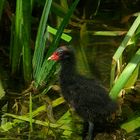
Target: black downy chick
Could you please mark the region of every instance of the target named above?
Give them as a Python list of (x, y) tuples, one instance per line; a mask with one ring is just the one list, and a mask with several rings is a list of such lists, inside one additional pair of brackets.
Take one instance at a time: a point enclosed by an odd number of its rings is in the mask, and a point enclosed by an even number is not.
[(89, 79), (77, 73), (76, 68), (76, 62), (74, 52), (66, 46), (62, 46), (57, 49), (49, 58), (49, 59), (57, 61), (59, 60), (61, 65), (60, 78), (60, 84), (63, 96), (66, 101), (73, 107), (80, 117), (82, 117), (85, 121), (89, 123), (89, 127), (88, 132), (89, 136), (88, 140), (93, 140), (94, 136), (93, 130), (94, 128), (94, 122), (105, 125), (104, 124), (109, 116), (116, 111), (117, 107), (117, 105), (109, 96), (106, 91), (99, 83), (92, 79)]

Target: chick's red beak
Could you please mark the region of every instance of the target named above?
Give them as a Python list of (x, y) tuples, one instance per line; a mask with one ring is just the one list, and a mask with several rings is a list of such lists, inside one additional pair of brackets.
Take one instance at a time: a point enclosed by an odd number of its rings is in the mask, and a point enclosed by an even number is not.
[(50, 60), (55, 60), (55, 61), (59, 60), (59, 56), (57, 52), (55, 52), (47, 59)]

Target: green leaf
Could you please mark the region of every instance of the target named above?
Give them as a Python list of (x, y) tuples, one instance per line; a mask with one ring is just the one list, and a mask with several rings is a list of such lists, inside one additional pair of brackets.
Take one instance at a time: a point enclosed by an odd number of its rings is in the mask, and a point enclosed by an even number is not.
[[(72, 37), (64, 33), (62, 33), (61, 39), (62, 39), (68, 42), (71, 41)], [(47, 28), (48, 32), (54, 35), (56, 35), (57, 31), (56, 29), (49, 26)]]
[[(63, 7), (58, 4), (57, 3), (53, 1), (51, 9), (52, 12), (61, 17), (64, 18), (68, 11), (68, 10), (67, 6)], [(72, 19), (80, 21), (80, 19), (76, 16), (72, 14), (71, 17)], [(65, 0), (63, 0), (63, 1), (64, 1)], [(64, 5), (64, 2), (63, 3)]]
[(4, 6), (5, 0), (0, 0), (0, 20), (1, 22), (1, 18)]
[(29, 119), (30, 125), (30, 130), (32, 133), (33, 129), (33, 125), (32, 124), (33, 120), (31, 119), (33, 119), (32, 106), (32, 94), (30, 92), (30, 96), (29, 109), (29, 115), (30, 121)]
[[(0, 80), (0, 99), (5, 95), (5, 91), (4, 90), (1, 79)], [(1, 76), (0, 75), (0, 77), (1, 77)]]
[(123, 129), (127, 131), (127, 133), (129, 133), (140, 127), (140, 117), (135, 117), (137, 118), (134, 118), (130, 121), (122, 124), (121, 127)]
[(85, 49), (88, 45), (89, 41), (89, 37), (87, 33), (87, 24), (85, 23), (83, 24), (82, 24), (80, 32), (80, 45), (78, 49), (77, 47), (78, 51), (79, 52), (81, 52), (77, 55), (79, 59), (79, 65), (78, 65), (80, 73), (85, 74), (89, 76), (91, 76), (91, 73), (88, 61), (86, 56), (84, 48)]
[(70, 136), (72, 133), (72, 126), (71, 128), (72, 123), (72, 119), (70, 111), (68, 111), (55, 123), (60, 124), (61, 124), (61, 127), (59, 128), (64, 129), (63, 135), (68, 136)]
[(38, 74), (41, 68), (42, 63), (44, 55), (45, 45), (46, 40), (47, 36), (47, 33), (45, 36), (46, 25), (47, 27), (47, 22), (49, 14), (52, 1), (53, 0), (47, 0), (45, 4), (41, 18), (41, 20), (39, 26), (36, 40), (35, 45), (35, 50), (33, 58), (33, 74), (35, 81), (36, 81)]
[(23, 66), (24, 78), (26, 82), (27, 85), (30, 84), (30, 83), (32, 79), (32, 68), (31, 59), (32, 61), (31, 52), (31, 46), (30, 48), (31, 36), (30, 38), (31, 34), (31, 0), (23, 0), (22, 2), (23, 8), (22, 12), (23, 18), (22, 34), (23, 46), (22, 50), (23, 58)]
[(133, 73), (139, 64), (140, 62), (140, 49), (139, 49), (134, 56), (130, 61), (121, 74), (117, 80), (115, 84), (111, 90), (110, 93), (110, 95), (112, 99), (116, 99), (117, 98), (119, 93), (121, 90), (122, 89), (123, 89), (126, 84)]
[(134, 34), (140, 24), (140, 14), (136, 19), (131, 27), (125, 37), (121, 44), (117, 50), (113, 57), (113, 61), (114, 60), (117, 62), (122, 54), (124, 50), (127, 46), (128, 43)]
[(125, 33), (127, 32), (125, 31), (87, 31), (88, 34), (99, 36), (120, 36), (124, 34)]
[[(117, 68), (117, 63), (118, 63), (120, 64), (119, 69), (121, 69), (122, 65), (121, 67), (122, 61), (122, 54), (125, 49), (128, 45), (133, 37), (140, 24), (140, 14), (135, 20), (128, 32), (123, 40), (121, 44), (115, 53), (113, 57), (111, 69), (110, 80), (110, 86), (111, 88), (115, 79), (115, 70), (117, 69), (116, 66)], [(132, 45), (133, 48), (135, 45)]]
[(125, 88), (128, 89), (132, 88), (134, 85), (138, 77), (139, 71), (139, 65), (138, 65), (135, 70), (134, 70), (132, 74), (129, 78), (129, 79), (125, 85)]
[(57, 98), (57, 99), (53, 101), (52, 106), (55, 107), (65, 102), (64, 98), (62, 97), (61, 97)]
[(12, 47), (11, 52), (11, 58), (12, 58), (11, 62), (12, 68), (12, 72), (13, 74), (16, 73), (17, 69), (18, 70), (21, 57), (22, 47), (22, 43), (23, 43), (21, 38), (22, 32), (23, 19), (22, 10), (22, 0), (17, 0), (16, 3), (16, 11), (15, 22), (14, 26), (15, 24), (15, 28), (11, 28), (15, 30), (10, 31), (13, 32), (14, 32), (14, 38), (13, 38), (14, 40), (12, 44), (14, 46), (10, 46)]

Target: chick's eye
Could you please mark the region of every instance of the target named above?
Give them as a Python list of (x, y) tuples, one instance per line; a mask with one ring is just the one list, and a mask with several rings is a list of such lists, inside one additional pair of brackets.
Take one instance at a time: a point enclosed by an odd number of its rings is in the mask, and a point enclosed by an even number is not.
[(58, 50), (59, 55), (62, 55), (63, 54), (63, 50), (61, 49)]
[(61, 51), (60, 50), (59, 55), (62, 55), (64, 53)]

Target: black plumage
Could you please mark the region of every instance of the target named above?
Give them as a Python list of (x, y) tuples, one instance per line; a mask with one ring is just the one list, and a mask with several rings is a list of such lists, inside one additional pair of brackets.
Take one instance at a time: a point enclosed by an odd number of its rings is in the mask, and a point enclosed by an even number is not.
[(112, 100), (111, 99), (107, 93), (104, 87), (97, 82), (97, 81), (93, 79), (89, 79), (77, 73), (76, 68), (76, 66), (75, 55), (73, 51), (65, 46), (62, 46), (57, 49), (52, 55), (49, 59), (55, 60), (59, 60), (61, 65), (60, 78), (60, 84), (62, 92), (64, 98), (68, 103), (72, 105), (75, 110), (84, 120), (84, 121), (89, 122), (89, 140), (93, 140), (93, 134), (94, 122), (97, 124), (102, 124), (106, 122), (107, 122), (107, 118), (113, 113), (115, 112), (117, 108), (117, 103)]

